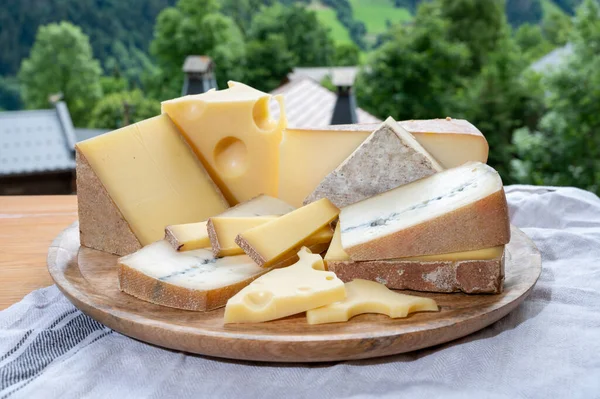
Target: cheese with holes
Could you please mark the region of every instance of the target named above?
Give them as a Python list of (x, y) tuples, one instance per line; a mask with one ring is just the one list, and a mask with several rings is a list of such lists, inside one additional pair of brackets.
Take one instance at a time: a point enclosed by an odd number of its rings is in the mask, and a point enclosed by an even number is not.
[(162, 111), (170, 116), (183, 133), (202, 161), (212, 178), (232, 205), (248, 200), (261, 193), (277, 197), (279, 152), (282, 131), (286, 124), (282, 96), (274, 96), (281, 109), (280, 118), (277, 122), (270, 117), (268, 105), (272, 96), (237, 82), (229, 82), (229, 89), (217, 91), (212, 90), (202, 94), (185, 96), (180, 98), (163, 102)]
[(124, 255), (163, 238), (165, 225), (176, 224), (201, 221), (220, 213), (230, 206), (167, 115), (161, 115), (76, 144), (79, 217), (82, 245), (104, 251)]
[[(372, 132), (378, 128), (379, 124), (355, 124), (351, 125), (337, 125), (321, 128), (285, 129), (281, 144), (279, 197), (294, 206), (300, 206), (304, 200), (324, 178), (342, 163)], [(453, 119), (443, 119), (400, 121), (400, 125), (414, 136), (417, 141), (445, 168), (453, 168), (469, 161), (487, 162), (488, 152), (488, 144), (485, 138), (477, 128), (465, 120)]]
[[(214, 255), (219, 257), (243, 254), (245, 253), (235, 242), (236, 236), (253, 228), (274, 220), (280, 216), (257, 216), (253, 217), (216, 217), (210, 218), (207, 225), (207, 229)], [(333, 236), (332, 228), (328, 225), (320, 229), (303, 241), (302, 245), (309, 246), (318, 244), (329, 243)]]
[(470, 251), (382, 260), (360, 261), (353, 261), (342, 247), (339, 223), (325, 257), (327, 269), (334, 272), (342, 281), (347, 282), (357, 279), (365, 279), (379, 282), (393, 289), (410, 290), (432, 292), (462, 292), (472, 294), (479, 294), (484, 293), (493, 294), (502, 292), (504, 279), (505, 247), (499, 246)]
[(206, 311), (221, 307), (234, 295), (256, 278), (269, 271), (256, 265), (249, 257), (244, 255), (221, 258), (215, 258), (210, 250), (201, 249), (179, 252), (163, 239), (145, 247), (137, 252), (119, 259), (118, 264), (119, 285), (122, 291), (143, 300), (164, 306), (196, 311)]
[(456, 252), (487, 248), (507, 244), (510, 238), (510, 230), (507, 204), (500, 175), (492, 168), (482, 163), (472, 162), (456, 168), (450, 169), (343, 208), (340, 213), (341, 245), (353, 260), (374, 260)]
[(298, 251), (301, 246), (305, 245), (306, 240), (316, 232), (325, 227), (337, 217), (340, 210), (327, 199), (322, 199), (280, 217), (272, 221), (239, 234), (235, 241), (256, 263), (262, 266), (268, 266)]
[(410, 313), (439, 310), (435, 300), (427, 298), (393, 292), (384, 285), (371, 281), (358, 279), (345, 284), (346, 296), (345, 300), (307, 311), (307, 320), (309, 324), (318, 324), (344, 322), (359, 314), (372, 313), (383, 314), (393, 318), (406, 318)]
[(417, 142), (413, 136), (396, 123), (392, 118), (388, 118), (346, 159), (334, 170), (326, 176), (312, 193), (305, 199), (304, 203), (310, 203), (322, 198), (327, 198), (338, 207), (343, 207), (397, 187), (428, 176), (443, 170), (436, 160)]
[(274, 270), (257, 279), (229, 300), (226, 305), (224, 319), (225, 323), (248, 323), (269, 321), (285, 317), (343, 300), (346, 296), (344, 285), (332, 272), (325, 271), (322, 258), (317, 254), (313, 254), (306, 248), (302, 248), (298, 253), (299, 261), (293, 265), (285, 268)]
[[(168, 226), (165, 230), (165, 239), (176, 249), (180, 251), (184, 251), (202, 248), (210, 248), (211, 244), (207, 230), (207, 221), (192, 223)], [(217, 216), (222, 217), (244, 217), (274, 215), (282, 215), (296, 209), (280, 199), (265, 195), (261, 195), (228, 209)]]

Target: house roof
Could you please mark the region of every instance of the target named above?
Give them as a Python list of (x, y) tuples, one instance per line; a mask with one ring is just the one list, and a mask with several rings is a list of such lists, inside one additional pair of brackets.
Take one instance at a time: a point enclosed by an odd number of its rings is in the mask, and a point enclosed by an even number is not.
[[(322, 86), (313, 79), (306, 77), (298, 77), (272, 91), (272, 95), (281, 94), (284, 96), (286, 116), (290, 127), (322, 127), (330, 125), (337, 97), (337, 95)], [(381, 120), (361, 109), (357, 107), (356, 111), (358, 123), (376, 123), (381, 122)], [(280, 111), (278, 106), (273, 100), (270, 104), (270, 110), (273, 117), (278, 119)]]
[(207, 56), (190, 55), (186, 57), (182, 70), (186, 73), (202, 73), (208, 71), (209, 67), (213, 62), (211, 58)]
[(354, 66), (347, 67), (295, 67), (292, 72), (288, 76), (288, 80), (293, 80), (305, 78), (307, 77), (312, 79), (317, 82), (321, 82), (325, 77), (329, 77), (333, 78), (333, 76), (350, 78), (353, 81), (358, 72), (358, 67)]
[(539, 73), (543, 73), (550, 72), (561, 66), (563, 64), (572, 56), (574, 51), (572, 43), (568, 43), (564, 46), (556, 49), (547, 54), (533, 63), (530, 68), (535, 71)]
[(75, 134), (77, 141), (78, 142), (86, 140), (100, 135), (112, 131), (109, 129), (97, 129), (79, 128), (75, 128)]
[(57, 108), (45, 110), (15, 111), (0, 112), (0, 175), (14, 175), (73, 170), (75, 166), (74, 148), (75, 138), (70, 118), (64, 104), (60, 107), (57, 103)]

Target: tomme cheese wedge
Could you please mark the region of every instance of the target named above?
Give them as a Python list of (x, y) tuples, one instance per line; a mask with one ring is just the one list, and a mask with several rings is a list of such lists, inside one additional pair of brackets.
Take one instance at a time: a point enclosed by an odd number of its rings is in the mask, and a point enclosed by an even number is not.
[(229, 82), (229, 89), (217, 91), (212, 90), (198, 95), (189, 95), (162, 103), (162, 110), (172, 118), (201, 159), (209, 173), (231, 204), (242, 202), (262, 193), (273, 196), (277, 196), (279, 152), (282, 131), (286, 122), (282, 96), (273, 97), (279, 102), (281, 112), (279, 121), (272, 120), (267, 106), (272, 96), (237, 82)]
[(463, 292), (471, 294), (487, 293), (492, 294), (502, 292), (503, 287), (505, 258), (503, 246), (460, 252), (383, 260), (361, 261), (353, 261), (343, 249), (341, 243), (340, 228), (338, 224), (325, 258), (327, 269), (334, 272), (342, 281), (347, 282), (356, 279), (365, 279), (379, 282), (393, 289), (408, 289), (417, 291), (438, 292)]
[(340, 211), (327, 199), (322, 199), (280, 217), (272, 221), (239, 234), (235, 241), (256, 263), (262, 266), (269, 266), (297, 251), (311, 235), (326, 226), (336, 218)]
[[(169, 226), (165, 229), (165, 239), (176, 249), (180, 251), (184, 251), (202, 248), (210, 248), (211, 244), (206, 227), (207, 221)], [(234, 217), (276, 215), (282, 215), (295, 209), (295, 208), (279, 199), (265, 195), (261, 195), (237, 205), (218, 215), (220, 217)]]
[(163, 237), (165, 225), (199, 221), (222, 212), (229, 206), (175, 126), (166, 115), (161, 115), (76, 144), (79, 219), (82, 245), (96, 249), (121, 255), (128, 254)]
[(259, 278), (238, 293), (227, 302), (224, 318), (226, 323), (246, 323), (270, 321), (303, 312), (310, 309), (330, 304), (344, 299), (346, 295), (344, 285), (332, 272), (325, 271), (321, 256), (310, 252), (307, 248), (302, 248), (298, 253), (299, 261), (294, 265), (281, 269), (274, 270)]
[[(352, 125), (338, 125), (321, 128), (309, 128), (285, 129), (281, 143), (279, 197), (295, 206), (301, 206), (303, 201), (325, 177), (341, 164), (372, 132), (378, 128), (380, 124), (354, 124)], [(418, 142), (445, 168), (453, 168), (469, 161), (487, 162), (488, 152), (488, 143), (479, 130), (467, 121), (448, 118), (445, 119), (401, 121), (400, 125), (415, 137)]]
[(224, 306), (227, 300), (256, 278), (270, 270), (256, 265), (249, 257), (244, 255), (221, 258), (215, 258), (210, 250), (202, 249), (183, 252), (177, 252), (167, 241), (161, 240), (147, 246), (135, 253), (118, 259), (120, 289), (129, 294), (149, 302), (170, 307), (196, 311), (205, 311)]
[(406, 318), (410, 313), (426, 311), (438, 311), (438, 307), (434, 299), (396, 293), (390, 290), (385, 286), (376, 282), (358, 279), (345, 284), (346, 292), (346, 297), (343, 301), (337, 302), (319, 308), (307, 310), (307, 320), (309, 324), (316, 324), (344, 322), (357, 315), (367, 313), (375, 313), (384, 314), (392, 318)]
[(484, 164), (475, 162), (441, 172), (341, 209), (340, 222), (342, 246), (353, 260), (373, 260), (456, 252), (485, 248), (507, 244), (510, 238), (510, 230), (507, 203), (501, 179), (494, 169)]
[(312, 193), (305, 199), (304, 204), (309, 203), (321, 198), (328, 198), (338, 207), (343, 207), (397, 187), (428, 176), (443, 170), (436, 160), (417, 142), (413, 136), (396, 123), (392, 118), (388, 118), (385, 122), (366, 139), (359, 147), (332, 172), (328, 174)]

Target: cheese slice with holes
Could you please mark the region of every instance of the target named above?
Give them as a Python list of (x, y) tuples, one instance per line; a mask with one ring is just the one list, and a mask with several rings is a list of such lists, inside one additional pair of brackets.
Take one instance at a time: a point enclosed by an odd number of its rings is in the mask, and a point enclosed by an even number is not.
[(413, 136), (400, 126), (390, 117), (382, 124), (346, 159), (334, 170), (326, 176), (304, 202), (306, 204), (322, 198), (327, 198), (338, 207), (343, 207), (397, 187), (428, 176), (443, 170), (436, 160), (417, 142)]
[(384, 285), (376, 282), (358, 279), (345, 284), (346, 296), (345, 300), (307, 311), (307, 320), (309, 324), (318, 324), (344, 322), (359, 314), (372, 313), (384, 314), (392, 318), (403, 318), (414, 312), (438, 311), (438, 307), (434, 299), (427, 298), (393, 292)]
[(302, 248), (298, 253), (299, 261), (293, 265), (285, 268), (274, 270), (257, 279), (229, 300), (226, 305), (224, 319), (225, 323), (250, 323), (274, 320), (306, 311), (318, 307), (327, 305), (344, 299), (346, 295), (344, 285), (332, 272), (325, 271), (323, 261), (320, 255), (311, 253), (307, 248)]
[[(258, 264), (262, 266), (269, 266), (283, 258), (289, 257), (290, 253), (296, 253), (300, 247), (304, 245), (308, 238), (337, 218), (340, 210), (327, 199), (321, 199), (269, 222), (241, 233), (236, 238), (235, 243)], [(333, 233), (332, 231), (327, 239), (331, 240)]]
[(202, 161), (212, 178), (232, 205), (248, 200), (260, 194), (277, 196), (279, 155), (279, 146), (286, 121), (282, 95), (273, 97), (279, 104), (281, 111), (279, 120), (275, 121), (270, 116), (268, 104), (272, 96), (240, 83), (230, 81), (228, 89), (217, 91), (213, 90), (197, 95), (189, 95), (162, 103), (162, 111), (169, 115), (182, 132)]
[(507, 203), (500, 176), (494, 169), (484, 164), (475, 162), (441, 172), (341, 209), (340, 216), (341, 242), (344, 249), (353, 260), (375, 260), (466, 251), (503, 245), (509, 242), (510, 230)]
[[(165, 239), (176, 249), (180, 251), (184, 251), (202, 248), (210, 248), (211, 244), (207, 230), (207, 221), (167, 226), (165, 230)], [(244, 217), (274, 215), (282, 215), (292, 211), (295, 208), (279, 199), (265, 195), (260, 195), (252, 199), (228, 209), (217, 216), (222, 217)]]

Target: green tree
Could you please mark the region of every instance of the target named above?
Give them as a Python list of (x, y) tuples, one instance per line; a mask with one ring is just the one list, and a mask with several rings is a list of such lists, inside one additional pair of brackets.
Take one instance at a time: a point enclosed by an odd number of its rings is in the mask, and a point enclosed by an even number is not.
[(155, 71), (150, 79), (156, 87), (148, 89), (158, 93), (162, 99), (179, 95), (183, 80), (182, 66), (185, 59), (188, 55), (207, 55), (213, 58), (216, 65), (216, 76), (219, 87), (226, 87), (227, 80), (242, 80), (244, 76), (245, 56), (245, 47), (243, 37), (239, 29), (231, 18), (227, 17), (219, 12), (219, 4), (214, 0), (179, 0), (175, 7), (165, 8), (159, 15), (156, 22), (154, 39), (151, 44), (151, 51), (158, 60), (161, 71)]
[(100, 83), (101, 69), (98, 61), (93, 58), (91, 47), (87, 36), (77, 27), (67, 22), (62, 22), (58, 24), (50, 24), (39, 28), (34, 45), (28, 58), (23, 60), (19, 74), (19, 79), (22, 85), (22, 94), (25, 105), (29, 108), (49, 108), (49, 95), (61, 92), (68, 105), (74, 124), (79, 126), (87, 124), (89, 111), (102, 94)]
[(160, 103), (152, 99), (148, 99), (140, 90), (132, 90), (134, 91), (112, 93), (102, 98), (92, 110), (89, 126), (93, 128), (99, 128), (114, 129), (152, 117), (160, 114)]
[(19, 83), (16, 77), (8, 76), (4, 77), (0, 75), (0, 110), (18, 110), (21, 106), (21, 100)]
[(569, 38), (569, 35), (572, 29), (572, 20), (571, 16), (561, 12), (553, 10), (543, 17), (544, 18), (541, 24), (541, 28), (544, 36), (547, 40), (555, 46), (562, 46), (566, 44)]
[(251, 86), (267, 92), (279, 87), (285, 77), (292, 69), (294, 65), (294, 54), (289, 50), (284, 36), (279, 34), (270, 34), (264, 41), (254, 40), (250, 41), (247, 45), (247, 62), (248, 68), (246, 72), (245, 82)]
[(541, 27), (538, 25), (532, 25), (525, 23), (518, 28), (515, 33), (515, 40), (521, 52), (528, 61), (532, 62), (540, 58), (550, 52), (555, 46), (544, 37)]
[(513, 139), (518, 158), (511, 162), (512, 177), (519, 182), (526, 183), (556, 185), (574, 185), (600, 194), (600, 115), (600, 7), (595, 0), (586, 0), (577, 10), (572, 40), (574, 47), (574, 54), (565, 65), (553, 74), (543, 78), (545, 82), (547, 111), (535, 129), (524, 128), (516, 131)]
[(357, 66), (360, 62), (360, 48), (352, 43), (342, 43), (335, 46), (335, 51), (333, 59), (333, 65), (338, 66)]

